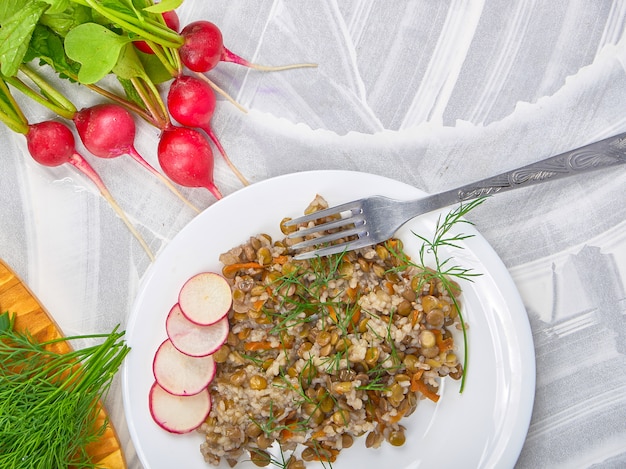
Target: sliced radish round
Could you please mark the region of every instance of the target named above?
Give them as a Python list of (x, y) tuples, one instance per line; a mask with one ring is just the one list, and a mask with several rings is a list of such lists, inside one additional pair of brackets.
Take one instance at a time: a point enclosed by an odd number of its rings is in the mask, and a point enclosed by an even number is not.
[(185, 396), (197, 394), (209, 385), (216, 373), (216, 364), (211, 355), (200, 357), (194, 357), (183, 353), (174, 347), (171, 341), (167, 338), (159, 347), (154, 357), (153, 364), (153, 374), (158, 384), (165, 390), (171, 394)]
[(195, 275), (185, 282), (179, 293), (179, 305), (184, 315), (191, 321), (200, 325), (207, 325), (214, 324), (225, 316), (229, 311), (232, 301), (232, 294), (230, 286), (224, 277), (216, 273), (210, 272), (204, 272)]
[(182, 312), (180, 307), (177, 303), (171, 309), (166, 320), (166, 328), (167, 334), (174, 347), (184, 354), (194, 357), (202, 357), (213, 353), (218, 350), (227, 339), (229, 331), (229, 326), (228, 317), (225, 316), (213, 324), (206, 326), (199, 325), (189, 320)]
[(191, 432), (200, 426), (204, 421), (211, 410), (212, 402), (208, 389), (206, 388), (199, 393), (191, 396), (179, 396), (169, 393), (155, 382), (152, 386), (149, 393), (149, 406), (151, 415), (154, 421), (161, 427), (169, 432), (180, 434)]

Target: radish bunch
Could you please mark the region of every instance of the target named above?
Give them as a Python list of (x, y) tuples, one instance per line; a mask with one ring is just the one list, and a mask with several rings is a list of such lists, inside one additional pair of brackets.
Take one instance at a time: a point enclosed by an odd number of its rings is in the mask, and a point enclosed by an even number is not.
[(160, 344), (154, 356), (152, 368), (155, 380), (149, 391), (149, 406), (152, 417), (159, 426), (171, 433), (187, 433), (199, 427), (211, 411), (212, 401), (208, 388), (216, 373), (216, 364), (212, 356), (227, 339), (229, 332), (228, 312), (232, 303), (232, 293), (229, 285), (222, 275), (210, 272), (204, 272), (193, 276), (183, 285), (179, 293), (178, 301), (169, 311), (166, 321), (166, 332), (168, 337)]
[[(202, 130), (212, 140), (226, 163), (243, 184), (247, 185), (248, 181), (232, 162), (210, 126), (210, 122), (215, 110), (216, 100), (213, 90), (222, 91), (203, 74), (213, 69), (220, 61), (231, 62), (264, 71), (277, 70), (284, 70), (301, 67), (314, 67), (316, 64), (299, 64), (275, 67), (256, 65), (233, 53), (224, 46), (221, 32), (215, 24), (208, 21), (195, 21), (185, 26), (180, 33), (184, 40), (178, 51), (182, 64), (203, 79), (186, 75), (180, 70), (170, 85), (167, 96), (167, 107), (172, 117), (183, 126)], [(209, 146), (200, 141), (201, 137), (198, 133), (183, 131), (173, 126), (165, 129), (161, 138), (158, 151), (160, 164), (163, 170), (172, 180), (184, 186), (208, 188), (216, 198), (221, 198), (221, 194), (213, 182), (213, 156)], [(169, 17), (164, 20), (175, 29), (181, 24), (173, 16), (173, 12), (169, 12)]]
[[(245, 112), (243, 108), (206, 75), (221, 62), (228, 62), (264, 71), (316, 66), (307, 63), (275, 67), (257, 65), (235, 54), (224, 46), (222, 34), (216, 25), (208, 21), (193, 21), (180, 30), (180, 21), (175, 10), (166, 10), (180, 3), (147, 0), (143, 8), (134, 8), (131, 16), (111, 2), (87, 2), (84, 6), (91, 14), (60, 1), (58, 8), (10, 9), (0, 16), (0, 30), (12, 31), (15, 25), (24, 24), (29, 30), (0, 42), (1, 71), (0, 76), (0, 120), (12, 130), (27, 136), (30, 152), (35, 160), (46, 166), (70, 163), (90, 178), (153, 259), (153, 255), (85, 158), (76, 152), (71, 127), (53, 120), (31, 125), (11, 93), (11, 86), (73, 125), (87, 151), (97, 157), (107, 159), (129, 155), (167, 186), (173, 193), (193, 209), (198, 211), (172, 183), (191, 188), (207, 188), (217, 200), (223, 197), (214, 180), (214, 147), (243, 185), (250, 183), (232, 162), (211, 126), (216, 106), (216, 93), (221, 94)], [(61, 94), (44, 74), (40, 74), (32, 63), (47, 64), (62, 78), (68, 78), (106, 98), (106, 102), (77, 111), (71, 100)], [(157, 153), (158, 161), (163, 174), (148, 163), (135, 149), (135, 115), (160, 131)], [(122, 85), (122, 95), (98, 83), (107, 75), (114, 75)], [(45, 143), (37, 137), (45, 132), (53, 141)], [(28, 47), (15, 47), (23, 39)], [(95, 58), (94, 50), (100, 51)]]

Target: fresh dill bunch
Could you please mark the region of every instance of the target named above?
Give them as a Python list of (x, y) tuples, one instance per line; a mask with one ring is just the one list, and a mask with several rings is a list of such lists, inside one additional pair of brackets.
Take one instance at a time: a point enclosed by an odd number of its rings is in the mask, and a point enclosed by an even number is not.
[[(98, 422), (101, 401), (105, 398), (115, 374), (129, 350), (122, 340), (124, 333), (115, 329), (109, 334), (76, 336), (38, 343), (28, 334), (15, 331), (7, 312), (0, 315), (0, 467), (39, 469), (70, 467), (93, 468), (98, 467), (87, 453), (87, 445), (99, 440), (106, 430), (109, 421)], [(48, 347), (55, 343), (76, 339), (102, 339), (101, 344), (77, 350), (72, 350), (65, 354), (52, 351)]]

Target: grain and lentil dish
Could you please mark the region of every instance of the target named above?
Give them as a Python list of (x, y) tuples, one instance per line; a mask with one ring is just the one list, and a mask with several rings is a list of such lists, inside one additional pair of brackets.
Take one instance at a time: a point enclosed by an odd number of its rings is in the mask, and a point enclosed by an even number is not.
[[(375, 448), (382, 444), (403, 445), (406, 437), (403, 419), (412, 413), (422, 398), (437, 402), (441, 378), (460, 379), (463, 367), (457, 356), (452, 330), (459, 327), (458, 302), (429, 269), (411, 263), (403, 252), (401, 240), (392, 239), (383, 244), (324, 258), (294, 261), (289, 246), (300, 240), (273, 240), (264, 233), (221, 255), (224, 275), (233, 287), (233, 305), (229, 315), (231, 330), (227, 343), (214, 355), (219, 371), (210, 388), (213, 400), (212, 412), (199, 430), (206, 437), (200, 449), (207, 463), (218, 465), (223, 459), (233, 466), (240, 460), (251, 460), (261, 467), (274, 462), (267, 449), (277, 443), (289, 469), (305, 468), (306, 461), (334, 462), (342, 449), (350, 447), (355, 438), (364, 436), (367, 447)], [(327, 208), (327, 202), (318, 195), (304, 213)], [(289, 231), (281, 222), (283, 234)]]

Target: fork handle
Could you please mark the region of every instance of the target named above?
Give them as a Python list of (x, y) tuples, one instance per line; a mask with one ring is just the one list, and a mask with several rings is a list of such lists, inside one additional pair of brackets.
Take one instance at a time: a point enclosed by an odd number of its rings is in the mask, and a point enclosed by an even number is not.
[(626, 132), (618, 135), (554, 156), (475, 182), (447, 191), (432, 196), (431, 210), (445, 207), (460, 202), (545, 182), (610, 167), (616, 165), (626, 163)]

